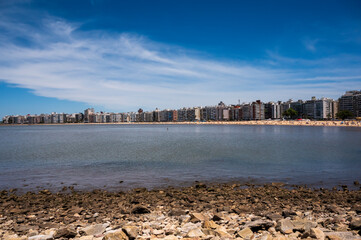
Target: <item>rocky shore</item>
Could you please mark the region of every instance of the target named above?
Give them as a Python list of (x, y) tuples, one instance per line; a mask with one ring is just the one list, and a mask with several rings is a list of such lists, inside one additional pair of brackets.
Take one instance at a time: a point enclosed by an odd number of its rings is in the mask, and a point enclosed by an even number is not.
[(68, 239), (89, 240), (154, 239), (165, 239), (169, 240), (182, 239), (260, 239), (264, 240), (279, 239), (361, 239), (361, 190), (350, 190), (345, 186), (341, 189), (319, 189), (315, 190), (300, 186), (286, 187), (280, 183), (276, 183), (257, 186), (249, 184), (245, 185), (234, 184), (208, 185), (197, 182), (194, 186), (183, 188), (167, 188), (159, 190), (148, 190), (144, 188), (134, 189), (128, 192), (110, 192), (99, 190), (88, 192), (78, 192), (71, 188), (64, 188), (62, 192), (52, 193), (48, 190), (43, 190), (37, 193), (16, 194), (16, 191), (0, 191), (0, 239), (7, 240), (26, 240)]

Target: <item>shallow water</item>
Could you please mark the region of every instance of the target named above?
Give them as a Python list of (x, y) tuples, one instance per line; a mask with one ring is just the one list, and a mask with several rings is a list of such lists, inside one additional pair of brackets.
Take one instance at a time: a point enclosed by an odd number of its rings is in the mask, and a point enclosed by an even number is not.
[(18, 188), (25, 191), (40, 188), (58, 190), (62, 187), (76, 184), (74, 189), (85, 190), (105, 187), (109, 190), (126, 189), (140, 186), (150, 188), (172, 185), (179, 186), (188, 185), (196, 180), (213, 182), (246, 181), (264, 182), (281, 181), (290, 184), (306, 184), (318, 187), (330, 187), (341, 184), (352, 185), (353, 181), (361, 179), (361, 128), (284, 126), (190, 125), (60, 125), (46, 126), (34, 125), (32, 126), (0, 126), (0, 189)]

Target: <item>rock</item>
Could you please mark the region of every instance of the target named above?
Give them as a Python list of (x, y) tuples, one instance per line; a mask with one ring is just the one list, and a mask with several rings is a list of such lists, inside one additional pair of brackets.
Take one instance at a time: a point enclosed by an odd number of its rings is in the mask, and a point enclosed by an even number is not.
[(25, 236), (19, 237), (19, 236), (15, 234), (13, 235), (5, 235), (3, 236), (3, 240), (25, 240), (28, 238)]
[(274, 213), (270, 213), (272, 214), (268, 214), (266, 217), (271, 220), (273, 221), (277, 221), (283, 218), (280, 214)]
[(331, 240), (341, 240), (343, 239), (338, 236), (334, 235), (329, 235), (331, 236), (327, 236), (326, 239)]
[(206, 184), (205, 184), (201, 182), (196, 182), (195, 188), (199, 189), (202, 188), (207, 188)]
[(52, 240), (53, 238), (53, 236), (51, 235), (34, 235), (36, 236), (29, 237), (28, 240)]
[(170, 216), (177, 216), (186, 215), (186, 212), (184, 210), (178, 209), (173, 209), (167, 214)]
[(130, 225), (126, 226), (125, 225), (122, 229), (126, 234), (129, 238), (131, 240), (135, 239), (139, 234), (139, 230), (138, 227)]
[(350, 240), (361, 239), (361, 237), (356, 238), (352, 232), (326, 232), (325, 234), (327, 239), (334, 240), (340, 240), (338, 239), (346, 240)]
[(237, 232), (237, 233), (241, 238), (246, 239), (250, 239), (253, 235), (253, 233), (251, 229), (247, 227), (242, 230)]
[(48, 189), (44, 189), (44, 190), (39, 191), (40, 194), (49, 195), (51, 195), (51, 193)]
[(14, 231), (18, 233), (21, 233), (23, 235), (27, 232), (33, 228), (33, 226), (25, 225), (15, 225), (13, 228)]
[(206, 220), (202, 225), (203, 228), (210, 229), (215, 229), (220, 226), (218, 225), (213, 221), (210, 221)]
[(361, 230), (361, 218), (355, 218), (354, 220), (353, 218), (349, 225), (350, 229), (355, 230)]
[(92, 240), (96, 239), (92, 236), (82, 236), (79, 238), (74, 238), (77, 240)]
[(57, 230), (54, 236), (55, 240), (57, 238), (74, 238), (77, 234), (78, 233), (74, 230), (67, 228), (62, 228), (58, 230)]
[(285, 184), (281, 182), (273, 182), (272, 181), (271, 186), (276, 187), (281, 187), (285, 186)]
[(56, 229), (52, 228), (53, 229), (46, 229), (44, 232), (43, 231), (44, 235), (48, 235), (53, 236), (56, 234)]
[(214, 214), (213, 218), (211, 219), (214, 221), (219, 221), (223, 219), (219, 214)]
[(208, 220), (208, 218), (202, 214), (200, 213), (193, 213), (192, 212), (190, 221), (194, 223), (197, 222)]
[(79, 231), (81, 235), (99, 235), (106, 231), (106, 227), (109, 225), (105, 224), (98, 224), (94, 225), (91, 225), (83, 228)]
[(178, 240), (178, 237), (177, 237), (173, 235), (169, 235), (165, 237), (164, 236), (163, 240)]
[(322, 240), (326, 239), (325, 238), (325, 235), (323, 231), (321, 229), (317, 228), (311, 228), (310, 232), (310, 236), (317, 239)]
[(247, 213), (251, 212), (251, 208), (249, 206), (243, 205), (241, 205), (235, 208), (232, 208), (231, 211), (237, 214), (246, 213)]
[(288, 238), (291, 239), (297, 239), (301, 234), (301, 233), (297, 231), (295, 232), (294, 232), (288, 235)]
[(32, 236), (39, 235), (39, 232), (37, 230), (31, 229), (30, 229), (27, 235), (28, 235), (28, 237)]
[(272, 221), (259, 219), (260, 220), (253, 221), (249, 223), (245, 224), (244, 228), (245, 227), (247, 227), (249, 228), (254, 232), (261, 230), (265, 230), (269, 229), (269, 228), (274, 226), (274, 223)]
[(141, 188), (136, 188), (132, 190), (136, 193), (140, 193), (145, 192), (148, 190), (144, 187), (139, 187)]
[(297, 215), (296, 212), (289, 210), (284, 210), (282, 213), (282, 214), (285, 218), (289, 217), (293, 215)]
[(353, 206), (352, 206), (351, 210), (355, 211), (359, 216), (361, 213), (361, 205), (355, 205)]
[(132, 215), (133, 214), (145, 214), (150, 213), (150, 210), (148, 208), (141, 206), (137, 206), (135, 207), (131, 210)]
[(340, 208), (341, 207), (336, 206), (338, 205), (333, 204), (332, 205), (328, 205), (326, 208), (327, 211), (334, 213), (340, 214), (342, 212)]
[(210, 236), (216, 236), (216, 233), (214, 229), (204, 229), (203, 227), (202, 231), (205, 235)]
[(160, 235), (164, 234), (164, 230), (160, 229), (161, 230), (156, 229), (154, 231), (153, 229), (153, 234), (156, 235)]
[(80, 207), (76, 206), (72, 206), (69, 211), (68, 213), (73, 214), (77, 214), (75, 213), (79, 214), (84, 211), (84, 209)]
[(220, 227), (215, 230), (215, 231), (218, 236), (222, 238), (228, 238), (233, 239), (233, 236), (229, 234), (225, 228), (224, 227)]
[(274, 227), (270, 227), (268, 230), (268, 232), (272, 233), (270, 234), (275, 234), (276, 233), (276, 229)]
[(279, 220), (276, 227), (277, 230), (285, 234), (289, 234), (293, 232), (294, 225), (292, 223), (289, 219), (281, 219), (283, 220)]
[(294, 220), (292, 221), (291, 221), (293, 225), (293, 230), (303, 232), (309, 232), (311, 228), (316, 228), (318, 223), (305, 220)]
[(273, 238), (271, 234), (267, 232), (263, 232), (263, 233), (255, 239), (260, 240), (273, 240)]
[(196, 228), (191, 230), (187, 233), (187, 237), (193, 238), (196, 237), (201, 237), (205, 236), (205, 235), (200, 228)]
[(190, 222), (185, 224), (181, 227), (181, 231), (184, 233), (188, 233), (190, 230), (195, 229), (200, 227), (200, 224), (197, 224), (191, 223)]
[(104, 239), (105, 240), (129, 240), (128, 236), (121, 230), (117, 230), (115, 231), (109, 232), (105, 234)]

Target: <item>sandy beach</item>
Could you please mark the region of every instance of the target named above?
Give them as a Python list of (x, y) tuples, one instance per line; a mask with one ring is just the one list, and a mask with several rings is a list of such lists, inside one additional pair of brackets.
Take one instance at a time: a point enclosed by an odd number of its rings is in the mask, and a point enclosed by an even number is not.
[[(0, 192), (0, 238), (6, 240), (26, 240), (60, 239), (93, 240), (148, 239), (165, 239), (169, 240), (184, 239), (211, 239), (215, 240), (226, 239), (349, 239), (361, 239), (361, 190), (350, 190), (346, 186), (336, 189), (311, 189), (304, 186), (286, 186), (281, 183), (276, 183), (261, 185), (220, 184), (208, 185), (197, 182), (192, 187), (178, 188), (169, 187), (164, 189), (150, 190), (139, 188), (126, 192), (109, 192), (101, 190), (96, 190), (89, 192), (76, 192), (73, 187), (65, 187), (61, 192), (52, 193), (48, 190), (43, 190), (37, 193), (16, 194), (16, 190), (4, 191)], [(359, 183), (355, 182), (354, 188), (359, 189)]]
[(361, 127), (361, 121), (307, 121), (303, 120), (299, 121), (287, 120), (282, 121), (272, 120), (253, 120), (251, 121), (220, 121), (198, 122), (127, 122), (105, 123), (75, 123), (53, 124), (0, 124), (0, 126), (8, 126), (41, 125), (83, 125), (81, 124), (88, 125), (97, 125), (101, 124), (120, 125), (128, 125), (132, 124), (137, 125), (197, 125), (266, 125), (289, 126), (323, 126), (328, 127), (326, 126), (339, 127)]

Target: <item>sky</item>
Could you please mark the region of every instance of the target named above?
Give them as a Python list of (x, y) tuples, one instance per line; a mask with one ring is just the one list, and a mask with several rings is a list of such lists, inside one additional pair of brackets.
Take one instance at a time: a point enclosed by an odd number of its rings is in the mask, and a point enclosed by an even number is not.
[(82, 112), (85, 108), (93, 107), (98, 111), (121, 112), (136, 111), (140, 108), (146, 110), (215, 105), (220, 101), (230, 104), (260, 100), (264, 102), (293, 99), (309, 100), (312, 96), (338, 99), (346, 90), (361, 90), (361, 1), (307, 1), (263, 1), (167, 0), (131, 0), (127, 1), (93, 0), (82, 1), (64, 0), (12, 0), (0, 0), (0, 116), (20, 114), (35, 114), (57, 112)]

